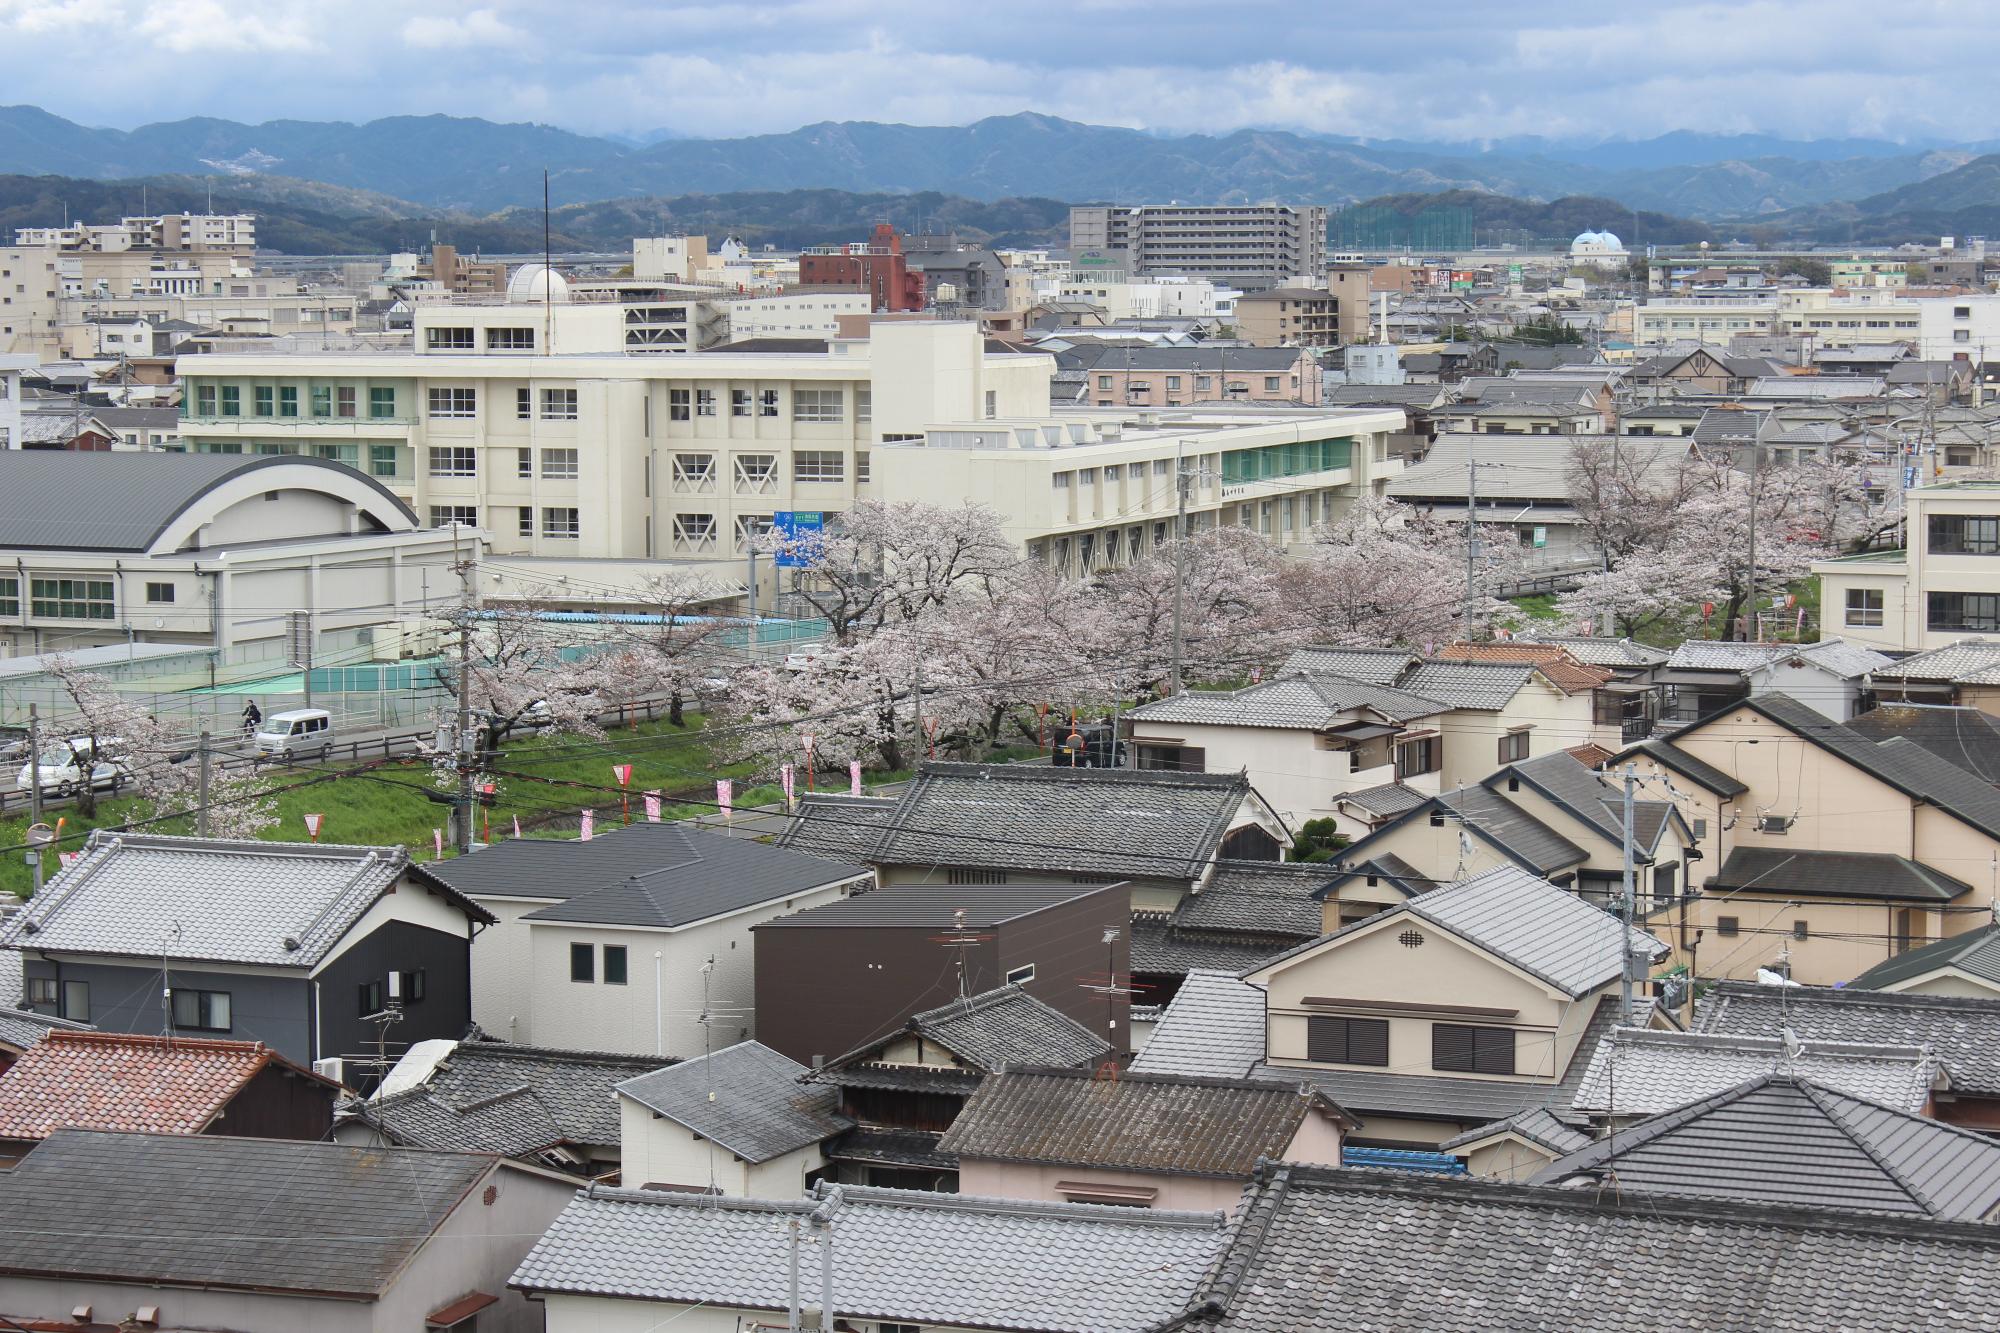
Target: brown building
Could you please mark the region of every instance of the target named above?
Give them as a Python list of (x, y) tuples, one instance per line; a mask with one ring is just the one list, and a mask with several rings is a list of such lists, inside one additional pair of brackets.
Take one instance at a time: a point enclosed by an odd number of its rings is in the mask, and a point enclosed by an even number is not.
[(832, 287), (847, 290), (862, 289), (870, 293), (875, 312), (903, 312), (923, 310), (926, 299), (926, 275), (920, 270), (910, 270), (899, 235), (889, 223), (877, 224), (869, 243), (810, 248), (801, 253), (799, 288), (809, 289)]
[(1204, 348), (1200, 346), (1141, 347), (1082, 343), (1058, 356), (1058, 366), (1073, 372), (1082, 367), (1085, 394), (1079, 401), (1099, 406), (1147, 408), (1173, 408), (1204, 401), (1320, 405), (1322, 394), (1320, 370), (1309, 349), (1302, 346)]
[(504, 262), (463, 259), (452, 245), (433, 245), (430, 267), (431, 278), (457, 296), (488, 295), (497, 296), (506, 293), (508, 281), (508, 268)]
[(758, 1041), (797, 1060), (814, 1065), (854, 1049), (953, 999), (1012, 985), (1125, 1049), (1129, 1003), (1124, 993), (1102, 994), (1086, 986), (1129, 979), (1130, 887), (1122, 881), (1108, 884), (1042, 883), (931, 883), (890, 887), (761, 923), (753, 928), (756, 949), (755, 990)]
[(1330, 270), (1328, 287), (1281, 287), (1238, 297), (1236, 325), (1238, 337), (1261, 347), (1292, 346), (1331, 347), (1369, 341), (1371, 269), (1356, 267)]

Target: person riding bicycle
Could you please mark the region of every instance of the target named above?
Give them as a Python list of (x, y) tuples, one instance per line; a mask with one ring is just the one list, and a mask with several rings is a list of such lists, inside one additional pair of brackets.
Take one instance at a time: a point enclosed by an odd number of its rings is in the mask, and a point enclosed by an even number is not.
[(253, 734), (262, 721), (262, 715), (255, 701), (253, 700), (247, 703), (242, 715), (242, 730), (247, 740)]

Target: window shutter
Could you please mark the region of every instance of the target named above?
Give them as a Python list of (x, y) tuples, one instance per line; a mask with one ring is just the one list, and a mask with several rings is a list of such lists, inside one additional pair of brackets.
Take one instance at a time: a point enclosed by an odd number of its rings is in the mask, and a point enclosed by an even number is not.
[(1349, 1021), (1349, 1063), (1387, 1067), (1389, 1061), (1389, 1024), (1386, 1020), (1354, 1019)]
[(1312, 1016), (1307, 1019), (1307, 1057), (1310, 1061), (1330, 1063), (1346, 1063), (1346, 1020), (1334, 1017)]
[(1473, 1028), (1474, 1072), (1493, 1074), (1515, 1074), (1516, 1033), (1511, 1029), (1500, 1028)]
[(1471, 1071), (1473, 1067), (1473, 1029), (1461, 1025), (1433, 1024), (1433, 1068), (1451, 1071)]

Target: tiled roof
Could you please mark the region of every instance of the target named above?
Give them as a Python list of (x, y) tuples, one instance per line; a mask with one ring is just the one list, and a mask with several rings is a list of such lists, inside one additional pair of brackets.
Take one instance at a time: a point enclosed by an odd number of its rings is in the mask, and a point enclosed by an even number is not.
[(1176, 927), (1243, 932), (1255, 934), (1312, 937), (1321, 932), (1322, 908), (1313, 893), (1331, 883), (1336, 875), (1330, 867), (1316, 863), (1219, 860), (1208, 882), (1197, 891), (1184, 896), (1172, 916)]
[(898, 884), (761, 921), (752, 930), (771, 930), (801, 928), (869, 928), (888, 926), (948, 927), (956, 924), (958, 913), (964, 912), (964, 925), (981, 928), (1020, 919), (1054, 906), (1113, 889), (1124, 892), (1121, 886), (1100, 884), (1012, 882), (1001, 884), (953, 885), (949, 894), (940, 893), (934, 884)]
[(0, 1079), (0, 1139), (39, 1139), (62, 1127), (153, 1133), (201, 1133), (250, 1080), (273, 1063), (322, 1086), (329, 1106), (339, 1087), (284, 1060), (260, 1042), (168, 1038), (90, 1031), (56, 1030), (32, 1047)]
[(868, 858), (881, 865), (953, 865), (1191, 880), (1201, 874), (1251, 790), (1242, 774), (1207, 774), (1013, 765), (925, 763)]
[(1809, 662), (1842, 679), (1856, 679), (1889, 665), (1893, 660), (1882, 654), (1838, 638), (1807, 644), (1792, 644), (1728, 641), (1686, 640), (1676, 648), (1666, 664), (1671, 668), (1702, 670), (1722, 670), (1749, 671), (1794, 660)]
[(1584, 663), (1563, 646), (1517, 642), (1499, 643), (1456, 642), (1442, 649), (1436, 656), (1441, 660), (1533, 664), (1548, 679), (1566, 694), (1574, 694), (1595, 689), (1613, 678), (1614, 673), (1607, 668)]
[(211, 1135), (135, 1134), (61, 1130), (48, 1137), (0, 1180), (0, 1272), (111, 1281), (138, 1286), (212, 1287), (371, 1298), (382, 1294), (497, 1163), (490, 1155)]
[(1968, 639), (1907, 657), (1877, 669), (1873, 674), (1879, 679), (1971, 683), (1993, 683), (2000, 680), (2000, 641), (1985, 639)]
[(1695, 1028), (1701, 1032), (1770, 1036), (1789, 1026), (1800, 1040), (1928, 1046), (1938, 1054), (1956, 1094), (2000, 1095), (2000, 1000), (1808, 986), (1772, 987), (1749, 982), (1720, 981), (1697, 1006)]
[[(1060, 1333), (1150, 1329), (1183, 1309), (1224, 1241), (1223, 1215), (1073, 1204), (1051, 1204), (822, 1184), (803, 1201), (762, 1201), (643, 1191), (591, 1191), (574, 1200), (516, 1270), (510, 1285), (532, 1292), (571, 1292), (691, 1305), (782, 1312), (787, 1309), (791, 1258), (786, 1223), (820, 1213), (832, 1220), (835, 1308), (850, 1320)], [(813, 1228), (802, 1225), (806, 1246), (813, 1244)]]
[(1337, 646), (1310, 646), (1295, 650), (1281, 667), (1281, 674), (1288, 675), (1306, 673), (1323, 674), (1384, 685), (1394, 684), (1407, 668), (1418, 660), (1414, 655), (1398, 649), (1384, 648), (1353, 648)]
[(1944, 1083), (1936, 1056), (1917, 1045), (1891, 1046), (1814, 1041), (1799, 1043), (1789, 1050), (1782, 1037), (1693, 1033), (1620, 1027), (1599, 1043), (1570, 1104), (1574, 1113), (1622, 1117), (1654, 1115), (1698, 1101), (1755, 1078), (1783, 1071), (1839, 1091), (1914, 1113), (1928, 1107), (1934, 1086)]
[(1706, 882), (1714, 889), (1726, 892), (1752, 891), (1789, 897), (1848, 897), (1897, 901), (1948, 902), (1970, 891), (1970, 885), (1914, 860), (1897, 855), (1760, 846), (1732, 848), (1719, 871)]
[(808, 1068), (755, 1041), (748, 1041), (615, 1084), (617, 1093), (630, 1098), (748, 1162), (760, 1163), (824, 1140), (852, 1126), (852, 1122), (838, 1113), (839, 1093), (835, 1088), (799, 1082)]
[(1496, 867), (1470, 879), (1407, 900), (1400, 909), (1438, 925), (1579, 999), (1620, 976), (1625, 941), (1657, 955), (1664, 945), (1560, 887), (1515, 867)]
[[(50, 1032), (58, 1030), (79, 1031), (95, 1030), (89, 1025), (26, 1009), (11, 1007), (0, 1007), (0, 1050), (23, 1051), (37, 1043)], [(17, 960), (19, 954), (11, 954)]]
[(1848, 987), (1869, 990), (1893, 989), (1896, 985), (1945, 969), (1952, 969), (2000, 985), (2000, 924), (1989, 924), (1897, 955), (1875, 966), (1848, 983)]
[(1266, 1045), (1266, 992), (1226, 972), (1194, 970), (1189, 972), (1146, 1043), (1130, 1064), (1131, 1072), (1209, 1076), (1231, 1078), (1244, 1076), (1265, 1057)]
[[(1486, 780), (1488, 786), (1514, 775), (1534, 787), (1555, 804), (1595, 830), (1604, 837), (1623, 845), (1622, 815), (1614, 814), (1606, 803), (1616, 798), (1622, 800), (1618, 788), (1568, 753), (1557, 752), (1513, 763)], [(1643, 845), (1650, 846), (1650, 840), (1641, 839)]]
[(590, 840), (511, 839), (469, 855), (434, 862), (429, 871), (464, 893), (478, 897), (547, 899), (551, 905), (525, 914), (527, 920), (675, 928), (869, 874), (865, 865), (838, 862), (716, 832), (692, 831), (675, 824), (640, 823)]
[(988, 1072), (1009, 1064), (1067, 1067), (1098, 1061), (1110, 1052), (1106, 1039), (1013, 984), (916, 1014), (910, 1019), (910, 1028), (925, 1039), (945, 1047), (973, 1067)]
[(1576, 1151), (1590, 1144), (1591, 1137), (1562, 1122), (1544, 1107), (1536, 1106), (1496, 1121), (1474, 1127), (1441, 1143), (1438, 1149), (1447, 1153), (1467, 1149), (1473, 1145), (1501, 1135), (1512, 1134), (1557, 1155)]
[(1670, 655), (1667, 651), (1624, 638), (1537, 635), (1532, 637), (1532, 642), (1561, 646), (1580, 661), (1593, 665), (1610, 667), (1631, 666), (1655, 666), (1665, 663)]
[(1642, 754), (1652, 758), (1665, 767), (1716, 794), (1726, 796), (1740, 796), (1749, 790), (1747, 786), (1727, 773), (1665, 740), (1650, 739), (1638, 743), (1627, 750), (1624, 755)]
[[(175, 959), (308, 969), (318, 964), (362, 914), (410, 869), (407, 849), (199, 839), (94, 831), (80, 856), (0, 930), (0, 946), (72, 953), (158, 958), (164, 949)], [(438, 888), (476, 921), (492, 921), (492, 915), (439, 883)]]
[(548, 1048), (487, 1041), (461, 1041), (434, 1066), (421, 1086), (354, 1104), (346, 1112), (399, 1144), (523, 1156), (559, 1145), (614, 1146), (619, 1142), (619, 1116), (613, 1089), (618, 1082), (673, 1062), (661, 1058)]
[(1555, 1184), (1614, 1172), (1619, 1190), (1724, 1198), (1811, 1208), (1842, 1208), (1970, 1222), (1986, 1222), (2000, 1206), (2000, 1145), (1981, 1135), (1837, 1089), (1801, 1070), (1790, 1074), (1764, 1073), (1557, 1159), (1534, 1177), (1537, 1184)]
[(1316, 730), (1326, 730), (1356, 710), (1367, 708), (1399, 723), (1448, 711), (1446, 704), (1383, 685), (1315, 673), (1289, 675), (1234, 691), (1186, 691), (1133, 710), (1130, 716), (1138, 721)]
[(1522, 664), (1451, 662), (1426, 660), (1397, 680), (1397, 687), (1440, 700), (1454, 707), (1485, 710), (1501, 710), (1529, 683), (1539, 668)]
[(1196, 969), (1241, 972), (1258, 965), (1289, 948), (1311, 934), (1276, 934), (1179, 927), (1172, 916), (1156, 913), (1135, 913), (1131, 924), (1130, 965), (1135, 974), (1179, 975)]
[(1282, 1159), (1307, 1116), (1317, 1113), (1341, 1115), (1306, 1084), (1127, 1072), (1107, 1079), (1086, 1071), (1006, 1070), (986, 1078), (939, 1142), (939, 1152), (965, 1159), (1196, 1176), (1249, 1177), (1259, 1158)]
[(1870, 711), (1849, 719), (1846, 725), (1859, 734), (1878, 743), (1899, 738), (1919, 746), (1988, 783), (2000, 786), (2000, 718), (1973, 707), (1887, 702)]
[[(1441, 793), (1436, 799), (1437, 804), (1458, 818), (1475, 835), (1490, 842), (1535, 871), (1545, 874), (1553, 873), (1586, 861), (1588, 852), (1500, 794), (1482, 786), (1468, 786)], [(1367, 845), (1365, 838), (1337, 857), (1344, 865), (1356, 859), (1357, 850)], [(1420, 809), (1404, 815), (1402, 819), (1428, 818)], [(1386, 829), (1372, 836), (1378, 838)]]
[(831, 794), (808, 794), (799, 798), (793, 817), (774, 842), (777, 847), (851, 863), (863, 861), (898, 806), (897, 797), (859, 797)]
[(1412, 810), (1429, 799), (1428, 795), (1397, 780), (1340, 794), (1334, 797), (1335, 805), (1352, 805), (1376, 817), (1391, 817)]
[(1383, 1330), (1562, 1330), (1566, 1333), (1653, 1333), (1663, 1327), (1692, 1330), (1841, 1330), (1845, 1333), (1903, 1333), (1919, 1325), (1935, 1333), (1966, 1333), (1991, 1327), (2000, 1290), (1989, 1227), (1610, 1190), (1559, 1190), (1413, 1172), (1336, 1170), (1278, 1167), (1246, 1198), (1241, 1219), (1186, 1328), (1225, 1333), (1379, 1333)]

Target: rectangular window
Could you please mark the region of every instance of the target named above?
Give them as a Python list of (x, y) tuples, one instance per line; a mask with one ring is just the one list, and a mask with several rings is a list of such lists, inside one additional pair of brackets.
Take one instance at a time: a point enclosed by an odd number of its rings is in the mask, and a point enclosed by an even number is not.
[(1205, 772), (1205, 747), (1198, 747), (1168, 744), (1139, 744), (1137, 752), (1137, 765), (1140, 770), (1163, 771)]
[(429, 475), (433, 477), (471, 477), (476, 475), (476, 449), (471, 446), (431, 446), (429, 450)]
[(456, 524), (470, 527), (477, 526), (477, 510), (475, 506), (459, 505), (431, 505), (430, 509), (431, 527), (440, 528)]
[[(392, 386), (376, 386), (369, 389), (369, 415), (371, 419), (389, 419), (396, 415), (396, 389)], [(348, 406), (347, 397), (353, 390), (341, 390), (343, 397), (343, 409), (338, 415), (345, 416), (353, 416), (352, 412), (344, 409)]]
[(1511, 1028), (1483, 1027), (1437, 1023), (1433, 1027), (1433, 1068), (1438, 1070), (1492, 1074), (1515, 1074), (1516, 1034)]
[(1052, 474), (1052, 489), (1060, 491), (1070, 489), (1073, 475), (1069, 472), (1059, 472)]
[(476, 391), (471, 388), (433, 388), (428, 389), (428, 416), (432, 418), (466, 419), (476, 417)]
[(288, 418), (295, 418), (299, 416), (299, 401), (297, 386), (281, 386), (278, 390), (278, 416)]
[(1518, 762), (1528, 758), (1530, 745), (1530, 731), (1523, 730), (1508, 733), (1498, 740), (1498, 759), (1501, 764)]
[(731, 407), (731, 413), (733, 417), (748, 417), (752, 415), (751, 394), (749, 390), (737, 389), (730, 391)]
[(766, 389), (759, 392), (758, 397), (758, 416), (763, 417), (778, 417), (780, 409), (780, 391), (773, 389)]
[(1882, 626), (1884, 622), (1884, 593), (1882, 589), (1849, 588), (1845, 594), (1845, 623), (1850, 626)]
[(541, 418), (545, 420), (576, 420), (578, 416), (578, 394), (575, 388), (544, 388), (541, 392)]
[(856, 388), (856, 423), (867, 424), (872, 423), (872, 388)]
[(1804, 919), (1794, 919), (1791, 934), (1794, 940), (1805, 940), (1809, 938), (1809, 921)]
[(1385, 1067), (1389, 1064), (1389, 1024), (1387, 1020), (1315, 1015), (1307, 1017), (1307, 1060), (1319, 1063), (1352, 1064)]
[(213, 416), (216, 412), (216, 386), (201, 383), (195, 387), (195, 408), (197, 416)]
[(507, 351), (532, 350), (535, 346), (535, 331), (530, 327), (502, 327), (487, 329), (486, 343), (489, 350)]
[(113, 584), (110, 580), (46, 578), (32, 578), (30, 582), (31, 612), (36, 617), (65, 619), (112, 620), (116, 618)]
[(54, 978), (35, 977), (26, 979), (26, 998), (29, 1006), (44, 1005), (55, 1007), (59, 1005), (59, 986)]
[(62, 985), (61, 1017), (79, 1022), (90, 1022), (91, 1016), (88, 983), (74, 980), (65, 980)]
[(605, 984), (620, 985), (627, 984), (627, 946), (608, 946), (603, 947), (603, 980)]
[(1986, 516), (1931, 514), (1928, 519), (1929, 551), (1934, 554), (1975, 555), (2000, 555), (2000, 516), (1990, 515)]
[(794, 454), (794, 482), (840, 482), (844, 480), (845, 472), (843, 455), (836, 451), (800, 450)]
[(716, 521), (714, 515), (709, 513), (676, 514), (673, 521), (674, 535), (677, 544), (684, 549), (705, 549), (713, 545), (716, 534)]
[(1404, 742), (1395, 746), (1395, 771), (1398, 781), (1439, 770), (1439, 738), (1429, 737)]
[(717, 415), (717, 403), (715, 391), (707, 389), (697, 389), (696, 394), (696, 415), (704, 417), (713, 417)]
[(595, 953), (594, 946), (588, 943), (571, 943), (569, 947), (570, 959), (570, 978), (572, 982), (589, 983), (595, 981)]
[(1280, 392), (1282, 383), (1282, 376), (1265, 376), (1264, 381), (1264, 388), (1266, 392)]
[(1732, 916), (1718, 916), (1716, 925), (1717, 935), (1724, 937), (1736, 937), (1739, 932), (1739, 918)]
[(516, 449), (516, 475), (520, 478), (531, 478), (534, 474), (534, 452), (531, 448), (521, 447)]
[(753, 545), (771, 532), (773, 525), (773, 516), (766, 514), (738, 514), (735, 519), (735, 535), (736, 549), (747, 552)]
[(523, 538), (532, 538), (535, 534), (534, 511), (532, 507), (522, 506), (517, 508), (517, 531), (519, 536)]
[(426, 343), (428, 350), (472, 350), (475, 345), (475, 331), (470, 327), (431, 327), (426, 330), (427, 336)]
[(1036, 965), (1031, 963), (1011, 969), (1005, 974), (1005, 985), (1024, 985), (1034, 980), (1036, 976)]
[(1182, 377), (1178, 375), (1168, 375), (1166, 378), (1166, 388), (1170, 391), (1179, 391), (1182, 386)]
[(997, 390), (987, 390), (984, 394), (984, 417), (989, 420), (997, 418)]
[(0, 577), (0, 617), (18, 617), (20, 613), (20, 585), (18, 577), (13, 576)]
[(1123, 474), (1123, 468), (1119, 465), (1106, 465), (1103, 470), (1104, 479), (1107, 483), (1121, 481)]
[(669, 402), (669, 419), (673, 421), (687, 421), (691, 419), (691, 390), (677, 388), (668, 390)]
[(357, 390), (351, 386), (342, 386), (334, 390), (335, 415), (341, 418), (355, 419), (357, 413)]
[(799, 389), (793, 391), (793, 412), (795, 420), (802, 422), (835, 423), (844, 420), (844, 392), (838, 389)]
[(545, 538), (566, 539), (577, 539), (580, 534), (580, 510), (574, 507), (545, 507), (542, 512), (542, 534)]
[(854, 457), (855, 465), (855, 481), (857, 485), (867, 484), (872, 480), (871, 467), (871, 456), (869, 451), (857, 450)]
[(274, 415), (275, 407), (275, 392), (273, 386), (259, 385), (253, 387), (254, 415), (268, 417)]
[(385, 983), (379, 979), (358, 983), (358, 1014), (365, 1017), (383, 1012), (384, 1008)]
[[(709, 488), (715, 479), (715, 455), (703, 453), (676, 453), (673, 458), (673, 480), (678, 488), (704, 490)], [(775, 459), (774, 455), (751, 455), (746, 457), (753, 459), (761, 457)], [(739, 477), (742, 475), (742, 460), (738, 460)]]
[(239, 386), (231, 385), (222, 385), (220, 392), (220, 414), (226, 416), (241, 416), (241, 395)]
[(172, 994), (173, 1023), (177, 1029), (217, 1032), (231, 1031), (231, 993), (225, 992), (174, 988)]
[(170, 604), (176, 601), (176, 586), (169, 582), (146, 582), (146, 599), (149, 604)]
[(1927, 595), (1928, 626), (1931, 630), (1944, 631), (1964, 630), (1979, 633), (2000, 633), (2000, 594), (1959, 592), (1932, 592)]
[(398, 476), (397, 446), (390, 444), (370, 444), (369, 449), (369, 473), (375, 477), (394, 478)]
[(532, 418), (532, 389), (525, 387), (518, 387), (515, 392), (516, 404), (516, 420), (528, 420)]
[(544, 479), (576, 479), (579, 474), (579, 450), (572, 448), (552, 448), (541, 450), (541, 474)]

